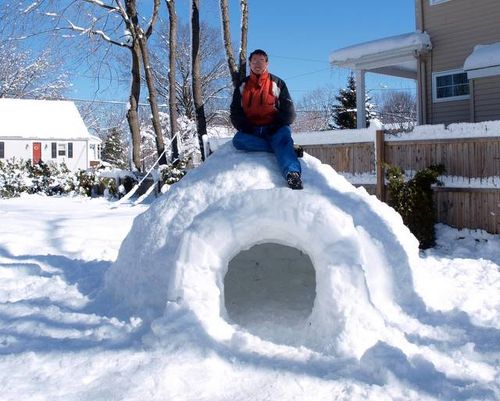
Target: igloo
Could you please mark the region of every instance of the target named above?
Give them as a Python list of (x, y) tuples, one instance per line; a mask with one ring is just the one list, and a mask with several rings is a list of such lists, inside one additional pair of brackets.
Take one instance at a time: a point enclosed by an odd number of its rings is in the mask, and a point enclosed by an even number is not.
[(228, 142), (210, 156), (205, 163), (188, 174), (135, 219), (130, 232), (123, 242), (117, 259), (105, 275), (105, 291), (119, 309), (134, 313), (149, 321), (160, 317), (167, 318), (173, 307), (192, 313), (208, 336), (216, 341), (229, 344), (244, 333), (269, 343), (304, 347), (335, 355), (360, 357), (371, 346), (394, 335), (393, 328), (410, 314), (415, 314), (423, 305), (413, 286), (411, 270), (413, 264), (418, 262), (418, 242), (405, 226), (397, 213), (361, 188), (356, 188), (329, 166), (306, 154), (301, 160), (305, 190), (296, 191), (287, 188), (272, 154), (239, 152)]

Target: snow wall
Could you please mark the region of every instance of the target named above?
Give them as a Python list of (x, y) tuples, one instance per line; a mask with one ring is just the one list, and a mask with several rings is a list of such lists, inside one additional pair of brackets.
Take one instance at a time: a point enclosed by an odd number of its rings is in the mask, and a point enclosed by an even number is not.
[[(405, 226), (397, 213), (361, 188), (357, 189), (329, 166), (306, 154), (302, 159), (304, 190), (296, 191), (289, 189), (279, 171), (273, 154), (239, 152), (228, 142), (151, 205), (149, 209), (135, 219), (131, 231), (123, 242), (117, 259), (106, 274), (104, 291), (119, 311), (137, 315), (148, 321), (167, 316), (174, 306), (194, 315), (201, 326), (212, 339), (230, 344), (238, 333), (248, 335), (247, 328), (235, 322), (227, 312), (224, 286), (228, 267), (242, 252), (257, 249), (250, 258), (254, 261), (261, 254), (263, 262), (284, 257), (272, 255), (274, 251), (289, 255), (284, 266), (298, 259), (287, 250), (303, 255), (314, 269), (313, 290), (310, 311), (293, 324), (293, 333), (265, 339), (275, 343), (303, 346), (337, 355), (360, 357), (365, 350), (391, 334), (389, 329), (410, 314), (416, 314), (424, 306), (413, 287), (411, 265), (418, 262), (418, 242)], [(241, 280), (237, 287), (244, 288), (250, 276), (244, 274), (233, 280)], [(270, 322), (281, 317), (279, 308), (271, 308)], [(290, 280), (285, 269), (271, 280)], [(296, 290), (284, 289), (292, 299)], [(258, 251), (258, 245), (263, 245), (265, 250)]]

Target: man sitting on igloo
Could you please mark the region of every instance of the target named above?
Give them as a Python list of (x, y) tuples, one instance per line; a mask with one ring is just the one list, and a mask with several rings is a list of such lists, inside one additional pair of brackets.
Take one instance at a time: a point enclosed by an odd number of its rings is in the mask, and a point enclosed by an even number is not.
[(250, 54), (249, 61), (251, 73), (240, 84), (234, 91), (231, 107), (231, 120), (234, 126), (238, 131), (233, 138), (233, 144), (238, 150), (274, 152), (276, 156), (281, 172), (287, 181), (289, 187), (293, 189), (302, 189), (301, 168), (294, 146), (290, 127), (296, 116), (293, 103), (286, 85), (284, 81), (268, 72), (268, 57), (265, 51), (258, 49)]

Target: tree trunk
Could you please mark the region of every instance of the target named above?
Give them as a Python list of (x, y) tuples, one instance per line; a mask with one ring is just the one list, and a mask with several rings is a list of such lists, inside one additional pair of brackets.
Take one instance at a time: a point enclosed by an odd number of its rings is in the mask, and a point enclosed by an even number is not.
[(240, 83), (246, 76), (246, 64), (247, 44), (248, 22), (248, 9), (247, 0), (241, 0), (241, 11), (242, 15), (241, 24), (241, 42), (239, 54), (239, 73)]
[(240, 75), (234, 59), (234, 53), (232, 45), (230, 29), (230, 21), (229, 16), (228, 5), (227, 0), (220, 0), (221, 15), (223, 32), (224, 45), (230, 73), (233, 85), (236, 89), (239, 85), (240, 79)]
[(179, 157), (178, 139), (177, 135), (178, 131), (177, 122), (176, 87), (176, 59), (177, 37), (177, 18), (175, 8), (175, 0), (166, 0), (169, 16), (169, 70), (168, 74), (169, 88), (169, 105), (170, 127), (172, 142), (172, 162), (175, 162)]
[(149, 94), (148, 99), (151, 108), (153, 129), (154, 129), (156, 142), (156, 146), (160, 165), (167, 163), (165, 152), (165, 148), (161, 126), (157, 100), (156, 89), (154, 85), (154, 79), (151, 68), (148, 49), (146, 39), (142, 31), (137, 35), (139, 36), (138, 40), (140, 47), (145, 72), (145, 76)]
[(127, 119), (132, 139), (132, 152), (131, 169), (134, 170), (141, 171), (141, 139), (138, 112), (138, 107), (140, 96), (141, 85), (140, 70), (140, 50), (138, 45), (136, 44), (130, 47), (132, 62), (132, 67), (131, 72), (132, 76), (129, 100), (129, 108), (127, 112)]
[(192, 0), (192, 12), (191, 16), (192, 34), (192, 88), (195, 107), (195, 111), (197, 126), (198, 139), (202, 160), (205, 161), (202, 136), (207, 134), (206, 126), (206, 122), (202, 91), (200, 65), (200, 31), (199, 8), (199, 0)]

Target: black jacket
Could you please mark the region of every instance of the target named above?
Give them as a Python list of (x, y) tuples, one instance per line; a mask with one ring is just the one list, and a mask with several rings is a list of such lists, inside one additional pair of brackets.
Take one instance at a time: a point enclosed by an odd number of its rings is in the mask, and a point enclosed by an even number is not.
[[(296, 115), (294, 105), (286, 85), (284, 81), (278, 77), (270, 73), (269, 75), (273, 83), (273, 89), (276, 94), (276, 108), (278, 112), (275, 119), (274, 125), (276, 129), (285, 125), (291, 125), (295, 119)], [(238, 131), (247, 132), (251, 132), (253, 127), (247, 119), (242, 106), (242, 94), (244, 90), (245, 84), (248, 80), (250, 76), (247, 76), (234, 91), (232, 101), (230, 108), (230, 116), (232, 124)]]

